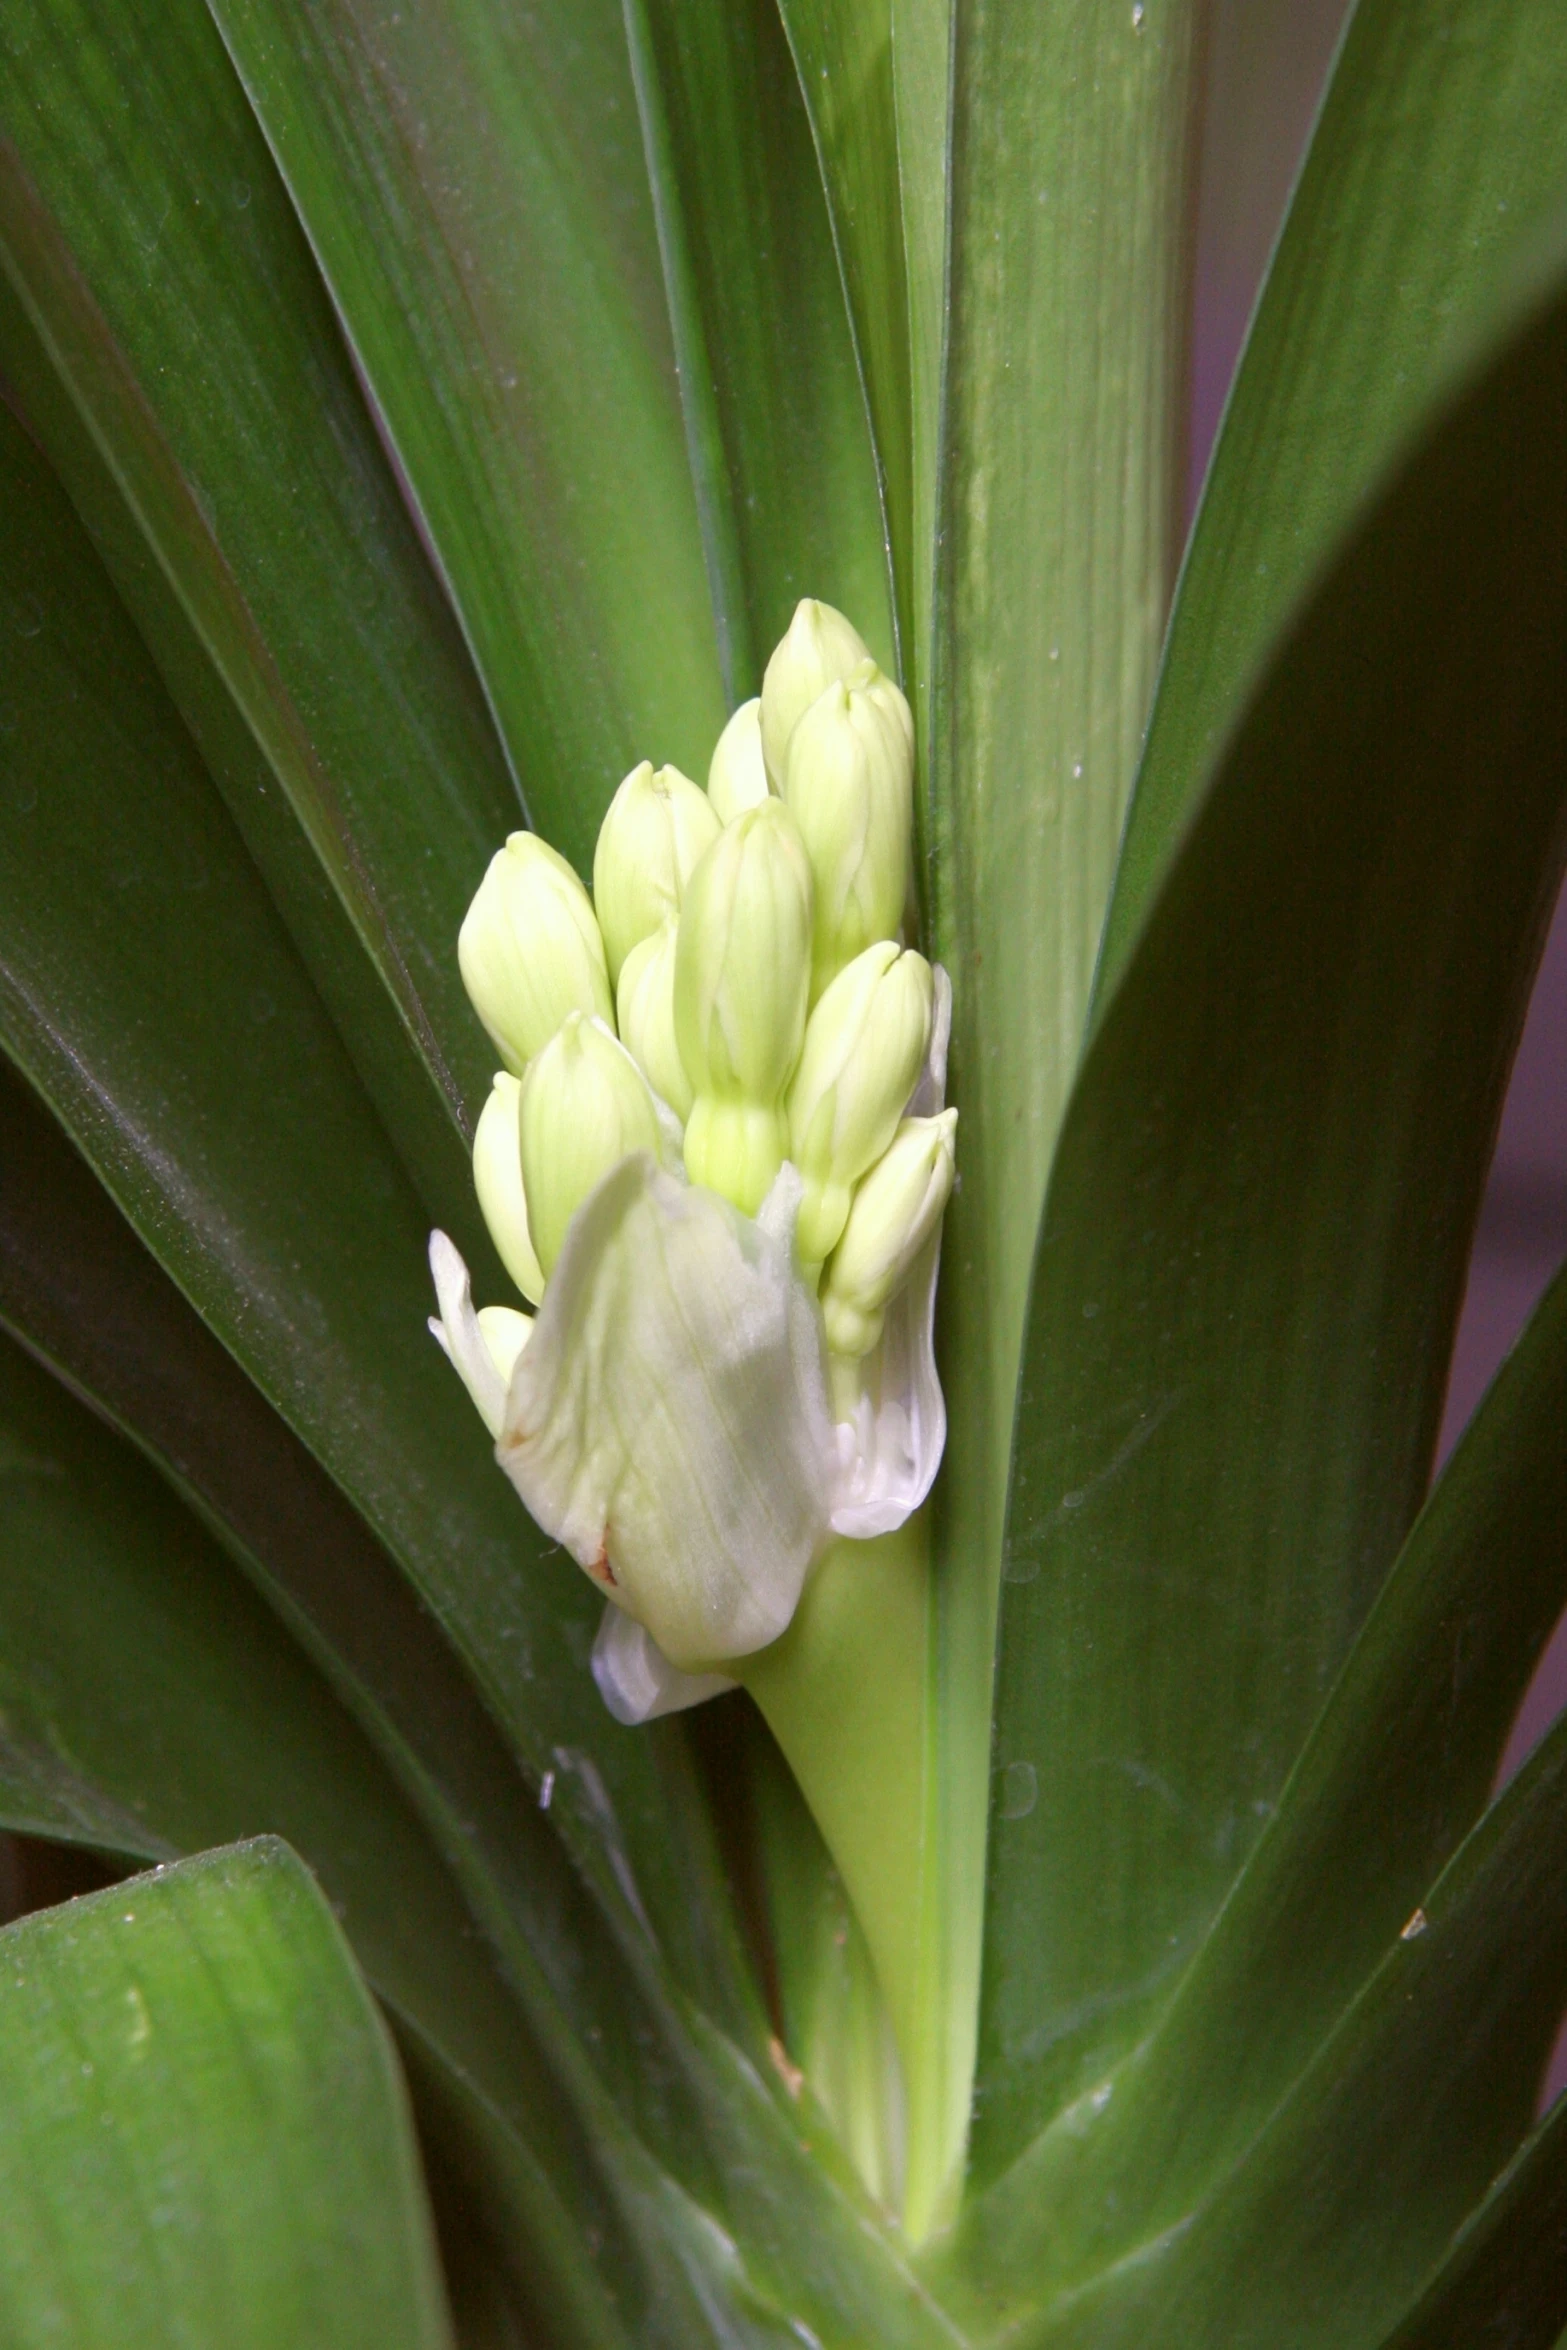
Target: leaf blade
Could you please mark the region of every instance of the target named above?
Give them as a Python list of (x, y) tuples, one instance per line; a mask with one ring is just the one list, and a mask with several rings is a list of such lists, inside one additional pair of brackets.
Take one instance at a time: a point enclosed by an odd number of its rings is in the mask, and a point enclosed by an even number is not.
[[(1555, 654), (1567, 625), (1567, 579), (1547, 537), (1535, 555), (1534, 516), (1567, 498), (1567, 483), (1540, 433), (1567, 361), (1558, 245), (1530, 279), (1304, 608), (1246, 714), (1122, 983), (1100, 1016), (1058, 1156), (1040, 1248), (1009, 1532), (986, 2015), (986, 2167), (1002, 2162), (1048, 2113), (1124, 2050), (1207, 1929), (1405, 1532), (1426, 1482), (1449, 1340), (1495, 1117), (1561, 864), (1563, 703)], [(1034, 2084), (1001, 2086), (1003, 2060), (1034, 2035)], [(1026, 1761), (1034, 1803), (1007, 1817), (1005, 1767)], [(1490, 436), (1516, 428), (1540, 459), (1527, 477)], [(1496, 633), (1482, 644), (1469, 627), (1482, 575)], [(1042, 1900), (1054, 1921), (1049, 1957), (1024, 1922)], [(1090, 1973), (1107, 2006), (1071, 2026)]]
[[(451, 2341), (405, 2101), (389, 2045), (325, 1904), (285, 1845), (265, 1840), (190, 1862), (5, 1928), (0, 2063), (7, 2080), (0, 2150), (9, 2206), (29, 2218), (6, 2232), (0, 2280), (8, 2337), (26, 2345), (54, 2338), (63, 2321), (83, 2344), (220, 2339), (257, 2349), (307, 2338), (441, 2350)], [(323, 2204), (337, 2215), (331, 2238), (318, 2229)]]
[[(1420, 1904), (1428, 1886), (1485, 1809), (1511, 1722), (1567, 1594), (1560, 1530), (1567, 1507), (1567, 1468), (1557, 1438), (1567, 1406), (1567, 1275), (1547, 1295), (1427, 1502), (1236, 1886), (1152, 2034), (1113, 2075), (1111, 2093), (1067, 2111), (966, 2215), (962, 2263), (969, 2273), (1074, 2282), (1178, 2224), (1266, 2121)], [(1038, 2241), (1037, 2211), (1053, 2212), (1052, 2243)]]
[(1518, 227), (1555, 205), (1566, 168), (1563, 61), (1552, 9), (1534, 2), (1508, 11), (1505, 23), (1473, 0), (1444, 0), (1435, 12), (1400, 0), (1363, 0), (1354, 12), (1234, 385), (1188, 554), (1108, 918), (1097, 998), (1114, 985), (1213, 755), (1276, 630), (1429, 400), (1451, 342), (1452, 325), (1488, 297)]
[(585, 872), (601, 814), (618, 779), (643, 755), (701, 775), (724, 716), (706, 575), (687, 461), (623, 36), (613, 0), (518, 15), (467, 1), (439, 10), (337, 1), (304, 20), (276, 0), (219, 0), (213, 9), (294, 200), (450, 591), (535, 825)]
[(883, 524), (865, 411), (809, 125), (774, 0), (695, 10), (668, 0), (626, 0), (626, 24), (663, 257), (665, 279), (731, 705), (759, 691), (763, 667), (803, 595), (824, 599), (849, 614), (883, 667), (893, 668), (895, 649)]
[[(0, 232), (9, 284), (0, 315), (0, 358), (141, 626), (393, 1134), (437, 1199), (462, 1212), (462, 1145), (490, 1074), (455, 972), (450, 944), (487, 853), (521, 812), (469, 662), (377, 442), (312, 259), (215, 28), (200, 0), (115, 14), (7, 0)], [(128, 135), (105, 92), (136, 88), (136, 129)]]

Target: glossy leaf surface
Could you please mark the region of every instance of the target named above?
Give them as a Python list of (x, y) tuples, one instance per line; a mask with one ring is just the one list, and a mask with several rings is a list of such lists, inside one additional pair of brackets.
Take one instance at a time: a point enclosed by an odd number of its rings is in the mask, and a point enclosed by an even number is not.
[[(1378, 1962), (1486, 1804), (1509, 1728), (1549, 1633), (1567, 1600), (1567, 1460), (1559, 1439), (1567, 1414), (1567, 1275), (1555, 1284), (1455, 1454), (1409, 1538), (1254, 1852), (1202, 1949), (1151, 2037), (1114, 2072), (1108, 2097), (1096, 2091), (1058, 2118), (964, 2219), (965, 2264), (976, 2273), (1076, 2280), (1176, 2224), (1269, 2116)], [(1042, 2208), (1055, 2222), (1047, 2243), (1036, 2226)]]
[[(947, 310), (925, 858), (931, 940), (954, 983), (951, 1097), (961, 1105), (961, 1191), (947, 1214), (938, 1337), (951, 1423), (937, 1510), (935, 1585), (940, 1594), (938, 1725), (945, 1913), (956, 1939), (950, 1970), (962, 2010), (977, 1962), (997, 1580), (1023, 1313), (1046, 1170), (1079, 1043), (1096, 943), (1154, 668), (1172, 562), (1180, 404), (1177, 320), (1182, 316), (1193, 12), (1182, 0), (1151, 11), (996, 4), (959, 12), (954, 29)], [(953, 2042), (954, 2097), (966, 2104), (968, 2047)]]
[(308, 247), (203, 0), (115, 10), (10, 0), (0, 12), (0, 111), (10, 142), (0, 153), (0, 246), (12, 296), (0, 308), (0, 358), (129, 603), (392, 1133), (445, 1214), (463, 1202), (460, 1128), (481, 1106), (490, 1066), (461, 989), (450, 944), (486, 857), (521, 812), (466, 654), (378, 443)]
[(1466, 2225), (1415, 2308), (1389, 2339), (1386, 2350), (1449, 2350), (1462, 2343), (1483, 2342), (1500, 2350), (1551, 2350), (1567, 2321), (1567, 2104), (1558, 2102)]
[(729, 701), (759, 693), (763, 669), (802, 595), (822, 598), (848, 614), (883, 666), (895, 673), (887, 556), (866, 414), (811, 132), (775, 1), (629, 0), (626, 23), (663, 261), (694, 482), (701, 514)]
[(337, 0), (303, 14), (284, 0), (215, 0), (214, 10), (292, 194), (467, 637), (535, 825), (586, 873), (600, 816), (621, 776), (644, 756), (701, 777), (725, 715), (695, 499), (692, 492), (634, 95), (616, 0), (555, 0), (539, 11), (497, 10), (477, 0)]
[(1456, 329), (1490, 294), (1520, 231), (1558, 201), (1567, 169), (1567, 61), (1553, 0), (1521, 0), (1500, 12), (1483, 0), (1364, 0), (1355, 8), (1234, 387), (1187, 559), (1108, 923), (1100, 992), (1118, 976), (1175, 842), (1191, 815), (1245, 690), (1301, 591), (1431, 396)]
[(1259, 2350), (1290, 2335), (1314, 2345), (1375, 2345), (1407, 2313), (1454, 2233), (1524, 2137), (1567, 1985), (1567, 1912), (1558, 1891), (1567, 1845), (1567, 1725), (1559, 1725), (1464, 1845), (1387, 1953), (1370, 1983), (1240, 2165), (1198, 2215), (1042, 2328), (1021, 2327), (1014, 2339), (1114, 2350), (1180, 2350), (1221, 2339), (1234, 2350)]
[[(42, 1354), (132, 1431), (205, 1512), (314, 1652), (391, 1763), (497, 1949), (549, 2078), (545, 2096), (509, 2105), (495, 2067), (432, 2026), (427, 2007), (400, 2006), (399, 2031), (424, 2035), (423, 2111), (438, 2097), (469, 2165), (478, 2133), (485, 2188), (513, 2258), (543, 2228), (550, 2244), (526, 2263), (533, 2307), (562, 2294), (585, 2325), (600, 2254), (638, 2338), (681, 2345), (701, 2333), (705, 2295), (730, 2323), (757, 2292), (756, 2268), (816, 2323), (900, 2322), (909, 2343), (925, 2340), (928, 2321), (890, 2246), (865, 2232), (862, 2208), (829, 2137), (779, 2113), (745, 2056), (671, 1990), (643, 1908), (631, 1944), (618, 1952), (556, 1851), (548, 1822), (559, 1819), (573, 1848), (616, 1829), (603, 1777), (578, 1749), (557, 1753), (544, 1818), (386, 1559), (135, 1242), (64, 1142), (10, 1080), (4, 1089), (3, 1312)], [(670, 1968), (687, 1985), (726, 1965), (722, 1912), (690, 1902)], [(556, 2207), (562, 2191), (599, 2250), (583, 2273)], [(665, 1779), (673, 1795), (659, 1815), (666, 1862), (675, 1860), (681, 1781)], [(611, 1844), (628, 1899), (657, 1887)], [(713, 2234), (717, 2209), (724, 2241), (743, 2232), (748, 2259), (738, 2267)], [(667, 1773), (681, 1758), (667, 1727), (656, 1735)], [(800, 2262), (799, 2210), (811, 2213), (809, 2263)], [(825, 2174), (798, 2161), (808, 2145), (825, 2161)], [(717, 2008), (727, 1979), (720, 1970), (707, 1994)]]
[(0, 2318), (7, 2341), (25, 2350), (66, 2338), (86, 2349), (220, 2342), (251, 2350), (318, 2340), (377, 2350), (439, 2350), (451, 2340), (406, 2105), (390, 2044), (326, 1904), (286, 1845), (260, 1839), (14, 1923), (0, 1938), (0, 2173), (10, 2220), (0, 2244)]
[[(780, 0), (780, 13), (791, 44), (819, 158), (875, 451), (895, 598), (904, 688), (917, 700), (922, 657), (916, 655), (914, 565), (915, 483), (910, 373), (909, 311), (889, 0)], [(928, 479), (935, 478), (932, 451)]]
[(1005, 1569), (979, 2145), (987, 2174), (1132, 2042), (1195, 1949), (1267, 1815), (1416, 1508), (1426, 1478), (1468, 1244), (1504, 1079), (1561, 865), (1567, 714), (1560, 646), (1567, 631), (1567, 473), (1551, 422), (1567, 384), (1567, 312), (1556, 283), (1530, 293), (1364, 520), (1280, 647), (1187, 837), (1128, 973), (1097, 1025), (1059, 1150), (1035, 1273)]
[[(299, 1438), (338, 1482), (455, 1638), (535, 1778), (558, 1766), (557, 1747), (591, 1757), (603, 1798), (564, 1803), (557, 1819), (615, 1911), (627, 1906), (608, 1848), (633, 1829), (615, 1807), (658, 1827), (647, 1848), (648, 1900), (670, 1856), (670, 1804), (679, 1746), (626, 1739), (609, 1725), (584, 1665), (598, 1611), (588, 1584), (554, 1559), (492, 1465), (483, 1431), (426, 1330), (425, 1224), (257, 878), (75, 522), (7, 417), (5, 588), (30, 621), (15, 674), (22, 723), (6, 741), (3, 967), (5, 1039), (150, 1246)], [(684, 1951), (691, 1909), (682, 1895), (670, 1903), (665, 1926)], [(687, 1806), (687, 1858), (702, 1867), (703, 1834)]]
[[(444, 2099), (453, 2080), (482, 2079), (498, 2111), (491, 2134), (516, 2142), (532, 2188), (509, 2209), (510, 2233), (527, 2251), (535, 2308), (581, 2307), (593, 2278), (577, 2232), (560, 2228), (553, 2176), (612, 2244), (617, 2229), (599, 2167), (615, 2168), (606, 2148), (595, 2162), (574, 2138), (568, 2107), (526, 2035), (517, 2006), (426, 1832), (372, 1750), (277, 1621), (158, 1476), (5, 1338), (0, 1341), (0, 1709), (0, 1814), (8, 1827), (160, 1862), (265, 1831), (285, 1836), (321, 1880), (367, 1974), (404, 2029), (418, 2034)], [(18, 1306), (11, 1257), (19, 1232), (8, 1216), (2, 1315)], [(3, 1128), (9, 1195), (20, 1177), (16, 1127)], [(278, 1468), (264, 1456), (251, 1462), (258, 1475)]]

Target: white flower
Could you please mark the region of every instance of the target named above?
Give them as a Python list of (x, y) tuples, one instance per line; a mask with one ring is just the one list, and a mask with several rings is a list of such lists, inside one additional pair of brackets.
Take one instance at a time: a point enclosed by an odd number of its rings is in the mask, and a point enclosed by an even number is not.
[[(603, 1588), (609, 1602), (592, 1665), (609, 1710), (630, 1723), (696, 1703), (731, 1685), (724, 1665), (775, 1640), (790, 1623), (809, 1572), (834, 1535), (866, 1536), (899, 1526), (926, 1496), (940, 1459), (946, 1424), (931, 1339), (939, 1234), (931, 1236), (907, 1286), (890, 1302), (880, 1343), (861, 1363), (831, 1367), (846, 1404), (834, 1425), (821, 1312), (799, 1270), (793, 1242), (803, 1180), (787, 1162), (755, 1220), (638, 1151), (612, 1168), (575, 1213), (536, 1317), (474, 1311), (464, 1265), (445, 1235), (432, 1235), (431, 1256), (441, 1313), (435, 1329), (496, 1440), (496, 1456), (537, 1520)], [(938, 967), (930, 1050), (908, 1111), (928, 1117), (942, 1106), (951, 990)]]

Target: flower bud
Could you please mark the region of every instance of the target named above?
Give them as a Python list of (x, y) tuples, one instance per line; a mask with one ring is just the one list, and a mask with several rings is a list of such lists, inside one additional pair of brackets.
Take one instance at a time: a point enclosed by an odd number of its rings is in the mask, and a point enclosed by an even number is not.
[(845, 678), (870, 657), (867, 646), (849, 621), (833, 607), (811, 598), (798, 603), (790, 628), (773, 653), (765, 672), (760, 713), (760, 731), (766, 767), (776, 789), (783, 787), (789, 741), (797, 724), (830, 683)]
[(722, 823), (727, 824), (737, 815), (768, 797), (770, 788), (762, 750), (760, 727), (761, 702), (755, 697), (737, 707), (720, 736), (710, 764), (707, 786), (708, 799)]
[(870, 1352), (880, 1339), (886, 1309), (938, 1225), (950, 1195), (954, 1178), (956, 1110), (947, 1110), (932, 1118), (904, 1120), (885, 1154), (862, 1180), (855, 1194), (843, 1235), (826, 1271), (821, 1301), (830, 1349), (837, 1355), (860, 1356)]
[(674, 1020), (674, 989), (677, 947), (677, 925), (671, 921), (632, 950), (622, 966), (617, 994), (617, 1020), (621, 1039), (658, 1095), (683, 1121), (689, 1116), (694, 1096), (677, 1045)]
[(685, 1160), (691, 1179), (724, 1194), (747, 1215), (754, 1215), (787, 1153), (788, 1127), (782, 1104), (803, 1040), (809, 987), (812, 896), (810, 865), (795, 825), (781, 802), (770, 798), (727, 825), (690, 878), (678, 928), (674, 996), (675, 1025), (680, 1054), (695, 1097), (686, 1125)]
[(517, 1362), (535, 1327), (534, 1318), (512, 1308), (492, 1306), (479, 1309), (476, 1319), (487, 1350), (503, 1385), (508, 1387)]
[(646, 1151), (656, 1159), (661, 1155), (661, 1134), (652, 1096), (640, 1070), (606, 1025), (572, 1012), (547, 1047), (533, 1059), (521, 1087), (519, 1117), (521, 1172), (533, 1245), (546, 1279), (553, 1269), (575, 1211), (610, 1170), (629, 1154)]
[(805, 841), (815, 884), (812, 997), (815, 1001), (839, 971), (871, 942), (896, 936), (908, 896), (912, 831), (913, 729), (907, 703), (898, 688), (867, 662), (849, 680), (832, 682), (797, 725), (790, 741), (784, 796)]
[(480, 1208), (501, 1261), (523, 1295), (536, 1305), (543, 1296), (544, 1278), (531, 1238), (521, 1168), (519, 1116), (520, 1080), (508, 1074), (498, 1072), (476, 1130), (473, 1151), (473, 1172)]
[(807, 1265), (820, 1264), (835, 1248), (848, 1217), (854, 1185), (889, 1147), (919, 1075), (929, 1040), (933, 997), (932, 969), (921, 955), (884, 940), (864, 950), (829, 986), (809, 1017), (801, 1061), (789, 1093), (790, 1157), (805, 1181), (797, 1233), (798, 1254)]
[(602, 824), (594, 857), (594, 903), (607, 954), (611, 982), (617, 983), (630, 951), (677, 915), (686, 882), (696, 863), (720, 832), (720, 821), (704, 792), (673, 766), (656, 770), (645, 760), (621, 782)]
[(574, 1009), (610, 1021), (612, 1004), (603, 943), (589, 896), (568, 862), (534, 834), (517, 831), (493, 859), (465, 917), (457, 944), (463, 983), (507, 1070), (519, 1076)]

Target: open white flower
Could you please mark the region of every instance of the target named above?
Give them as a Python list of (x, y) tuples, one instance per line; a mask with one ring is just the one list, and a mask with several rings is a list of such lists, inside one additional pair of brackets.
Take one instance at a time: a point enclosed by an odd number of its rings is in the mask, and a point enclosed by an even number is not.
[[(598, 1685), (618, 1719), (641, 1722), (731, 1687), (722, 1665), (775, 1640), (789, 1624), (811, 1568), (833, 1535), (864, 1537), (898, 1527), (927, 1495), (942, 1453), (946, 1422), (931, 1340), (940, 1235), (927, 1240), (910, 1281), (889, 1306), (880, 1344), (854, 1368), (856, 1387), (849, 1414), (833, 1424), (822, 1318), (792, 1245), (803, 1181), (787, 1163), (754, 1221), (707, 1188), (687, 1184), (642, 1151), (620, 1161), (576, 1212), (536, 1318), (474, 1312), (463, 1261), (442, 1234), (430, 1244), (441, 1314), (433, 1324), (497, 1442), (496, 1455), (534, 1516), (605, 1589), (609, 1606), (593, 1659)], [(930, 1050), (909, 1110), (927, 1116), (942, 1105), (951, 990), (938, 968)]]

